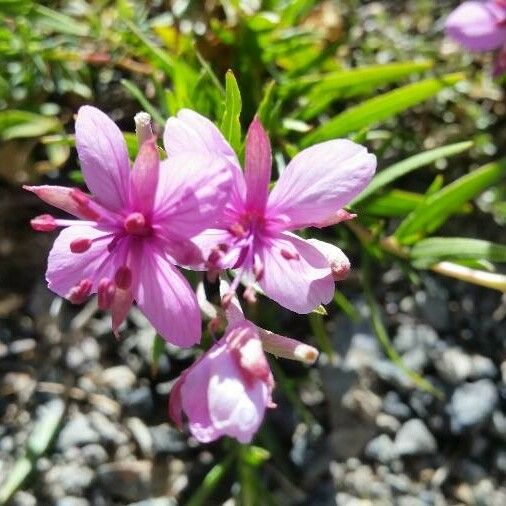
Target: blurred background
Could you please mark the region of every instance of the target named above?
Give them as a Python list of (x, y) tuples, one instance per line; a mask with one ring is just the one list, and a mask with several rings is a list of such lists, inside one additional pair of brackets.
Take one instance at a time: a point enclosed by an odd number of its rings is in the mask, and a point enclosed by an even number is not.
[[(492, 55), (469, 54), (444, 37), (444, 19), (459, 1), (259, 0), (58, 1), (0, 0), (0, 504), (78, 506), (131, 504), (146, 506), (223, 504), (266, 505), (506, 505), (506, 322), (504, 224), (506, 220), (505, 104), (502, 82), (491, 78)], [(243, 133), (257, 112), (272, 137), (276, 174), (300, 148), (334, 137), (352, 137), (378, 155), (378, 171), (388, 174), (351, 205), (359, 216), (355, 222), (309, 233), (342, 246), (353, 262), (350, 279), (338, 284), (334, 303), (308, 316), (295, 315), (264, 299), (248, 310), (249, 318), (266, 328), (311, 343), (323, 352), (314, 367), (272, 359), (278, 408), (270, 411), (252, 446), (226, 440), (203, 446), (168, 422), (167, 399), (175, 378), (192, 363), (199, 351), (178, 349), (161, 342), (140, 312), (133, 308), (119, 341), (110, 332), (110, 316), (97, 311), (95, 301), (76, 307), (48, 292), (43, 276), (54, 235), (33, 233), (28, 220), (51, 210), (20, 187), (24, 184), (82, 185), (73, 136), (74, 115), (82, 104), (94, 104), (109, 114), (125, 133), (132, 156), (136, 155), (133, 115), (140, 110), (149, 111), (159, 134), (167, 117), (188, 106), (220, 124), (225, 109), (240, 118)], [(456, 280), (441, 261), (472, 269), (475, 283)]]

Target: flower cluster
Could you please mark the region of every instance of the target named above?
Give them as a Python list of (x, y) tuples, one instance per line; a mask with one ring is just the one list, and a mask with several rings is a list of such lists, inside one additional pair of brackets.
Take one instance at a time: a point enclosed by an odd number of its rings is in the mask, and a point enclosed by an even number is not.
[(446, 22), (446, 31), (448, 35), (467, 49), (471, 51), (485, 52), (497, 50), (494, 66), (493, 75), (498, 76), (506, 73), (506, 0), (477, 0), (464, 2), (450, 14)]
[[(262, 421), (266, 407), (272, 407), (273, 378), (264, 351), (312, 364), (319, 353), (312, 347), (258, 327), (244, 318), (236, 292), (242, 282), (244, 298), (253, 303), (259, 291), (293, 312), (308, 313), (333, 297), (335, 280), (344, 279), (351, 265), (346, 257), (336, 246), (296, 235), (293, 231), (311, 226), (322, 227), (355, 217), (342, 208), (367, 185), (375, 171), (376, 158), (360, 145), (347, 140), (334, 140), (318, 144), (299, 153), (285, 168), (271, 192), (271, 150), (268, 137), (258, 118), (253, 121), (246, 136), (244, 174), (235, 153), (213, 122), (187, 109), (167, 121), (163, 137), (166, 159), (162, 160), (146, 114), (135, 117), (140, 148), (132, 167), (121, 130), (99, 109), (84, 105), (78, 112), (76, 123), (76, 147), (89, 194), (75, 188), (44, 185), (25, 187), (46, 202), (72, 215), (77, 219), (62, 219), (46, 214), (31, 220), (34, 230), (49, 232), (63, 226), (49, 255), (46, 276), (49, 288), (76, 305), (83, 302), (92, 294), (97, 294), (99, 309), (112, 311), (112, 327), (116, 335), (134, 301), (164, 339), (178, 346), (191, 346), (201, 340), (200, 302), (179, 268), (206, 270), (211, 278), (221, 277), (222, 304), (227, 324), (225, 335), (180, 376), (171, 393), (169, 414), (179, 426), (185, 414), (192, 434), (201, 441), (210, 441), (227, 434), (243, 442), (250, 441)], [(233, 282), (224, 281), (224, 270), (232, 269)]]

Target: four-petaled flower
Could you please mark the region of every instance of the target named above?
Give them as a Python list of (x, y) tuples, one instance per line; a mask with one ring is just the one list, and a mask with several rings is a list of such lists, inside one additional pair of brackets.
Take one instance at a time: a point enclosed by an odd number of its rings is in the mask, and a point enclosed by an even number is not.
[(258, 282), (264, 293), (283, 306), (298, 313), (308, 313), (321, 303), (328, 303), (334, 295), (334, 280), (332, 268), (327, 258), (327, 252), (291, 232), (310, 226), (323, 227), (351, 217), (342, 208), (368, 184), (376, 169), (376, 159), (366, 148), (348, 140), (340, 139), (317, 144), (297, 154), (284, 170), (269, 195), (272, 162), (270, 142), (259, 120), (255, 118), (250, 127), (246, 139), (244, 176), (234, 152), (216, 127), (207, 119), (193, 111), (183, 110), (175, 117), (169, 119), (165, 128), (164, 143), (169, 155), (198, 151), (207, 156), (221, 156), (227, 162), (234, 177), (231, 194), (221, 219), (194, 239), (203, 251), (207, 268), (216, 271), (228, 268), (237, 269), (231, 292), (224, 299), (225, 306), (241, 280), (246, 282), (245, 298), (255, 300), (254, 282)]
[(195, 295), (190, 285), (173, 265), (198, 262), (202, 255), (191, 239), (208, 226), (224, 204), (230, 184), (230, 171), (221, 158), (205, 156), (201, 153), (174, 154), (161, 163), (154, 137), (144, 140), (131, 170), (125, 141), (119, 128), (101, 111), (88, 105), (79, 110), (76, 122), (76, 144), (84, 178), (91, 196), (77, 189), (54, 186), (25, 187), (46, 202), (74, 215), (81, 220), (57, 219), (50, 215), (43, 215), (32, 220), (33, 229), (50, 232), (58, 227), (66, 227), (57, 238), (49, 255), (46, 278), (50, 289), (74, 303), (81, 303), (92, 293), (98, 293), (98, 304), (101, 309), (110, 309), (115, 333), (134, 300), (159, 333), (172, 343), (187, 347), (198, 342), (201, 336), (200, 314)]

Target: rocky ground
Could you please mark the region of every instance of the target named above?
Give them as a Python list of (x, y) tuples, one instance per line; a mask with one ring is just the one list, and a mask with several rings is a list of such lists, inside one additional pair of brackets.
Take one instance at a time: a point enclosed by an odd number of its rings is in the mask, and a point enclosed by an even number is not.
[[(295, 412), (282, 386), (277, 390), (278, 409), (271, 411), (258, 443), (265, 446), (267, 433), (275, 431), (281, 451), (262, 467), (261, 476), (280, 504), (341, 505), (416, 505), (475, 504), (503, 506), (506, 502), (506, 324), (506, 301), (497, 294), (435, 277), (423, 278), (418, 288), (410, 294), (399, 270), (391, 270), (378, 279), (393, 345), (409, 368), (420, 373), (445, 395), (440, 399), (415, 387), (409, 375), (386, 358), (368, 322), (366, 303), (359, 297), (353, 300), (360, 318), (355, 321), (337, 313), (326, 324), (337, 354), (333, 359), (324, 355), (313, 369), (278, 361), (289, 377), (296, 377), (303, 408)], [(138, 311), (133, 310), (120, 342), (111, 335), (109, 317), (97, 312), (93, 301), (77, 310), (51, 295), (38, 281), (23, 303), (4, 298), (0, 308), (0, 476), (5, 480), (18, 458), (22, 457), (38, 420), (47, 419), (49, 413), (62, 420), (52, 444), (36, 460), (33, 473), (10, 503), (19, 506), (42, 504), (69, 506), (132, 504), (145, 506), (185, 504), (208, 470), (227, 451), (220, 442), (205, 447), (172, 426), (166, 416), (167, 397), (175, 377), (192, 361), (192, 352), (169, 348), (154, 371), (152, 363), (153, 330)], [(234, 475), (224, 479), (210, 504), (221, 503), (234, 492)]]

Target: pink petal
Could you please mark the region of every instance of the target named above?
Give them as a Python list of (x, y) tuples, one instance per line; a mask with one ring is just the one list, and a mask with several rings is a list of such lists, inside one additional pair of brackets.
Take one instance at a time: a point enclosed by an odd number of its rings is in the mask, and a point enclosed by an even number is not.
[(466, 48), (472, 51), (487, 51), (499, 48), (506, 43), (506, 28), (504, 24), (506, 20), (506, 8), (498, 5), (492, 1), (483, 2), (481, 1), (466, 1), (456, 8), (450, 15), (445, 24), (446, 32), (449, 36)]
[(336, 246), (327, 242), (315, 239), (307, 239), (309, 243), (320, 251), (328, 261), (332, 272), (333, 278), (336, 281), (340, 281), (347, 278), (351, 267), (349, 260), (342, 250)]
[(259, 119), (256, 116), (251, 124), (246, 138), (245, 161), (245, 178), (247, 190), (247, 207), (251, 210), (263, 211), (267, 202), (269, 191), (269, 186), (271, 175), (272, 159), (270, 141)]
[(128, 200), (128, 189), (130, 166), (126, 144), (121, 131), (109, 117), (97, 108), (89, 106), (84, 106), (79, 109), (75, 126), (76, 134), (76, 145), (85, 181), (89, 189), (100, 203), (112, 210), (119, 211)]
[(290, 222), (288, 229), (292, 230), (323, 221), (340, 209), (364, 189), (373, 176), (376, 166), (376, 157), (368, 152), (366, 148), (348, 140), (340, 139), (321, 143), (304, 150), (295, 156), (283, 172), (270, 195), (266, 212), (273, 217), (285, 215)]
[(147, 214), (151, 212), (153, 207), (159, 176), (159, 170), (160, 160), (158, 150), (153, 137), (142, 144), (134, 164), (133, 170), (130, 173), (130, 203), (133, 208), (140, 212)]
[(231, 174), (222, 158), (212, 158), (193, 153), (175, 155), (161, 163), (159, 182), (155, 199), (154, 222), (163, 228), (176, 230), (180, 236), (191, 237), (208, 228), (220, 217), (229, 194), (229, 189), (231, 182)]
[[(96, 293), (98, 283), (103, 277), (114, 278), (114, 273), (119, 266), (116, 262), (115, 256), (106, 249), (110, 239), (106, 238), (107, 232), (88, 226), (74, 225), (61, 231), (55, 242), (49, 254), (46, 276), (49, 289), (61, 296), (65, 297), (75, 285), (83, 279), (90, 279), (93, 283), (91, 293)], [(70, 243), (81, 238), (86, 238), (94, 241), (89, 249), (82, 253), (72, 253), (70, 249)], [(98, 241), (101, 237), (106, 239)]]
[(270, 397), (267, 385), (261, 381), (256, 381), (251, 384), (246, 384), (243, 379), (242, 374), (233, 355), (223, 348), (219, 353), (215, 353), (210, 367), (210, 376), (208, 394), (208, 406), (210, 419), (217, 432), (221, 435), (227, 435), (234, 438), (243, 443), (250, 442), (262, 422), (266, 407), (269, 403)]
[(220, 155), (228, 159), (231, 164), (240, 167), (237, 157), (233, 150), (217, 127), (208, 119), (201, 115), (189, 109), (182, 109), (175, 117), (171, 117), (167, 120), (164, 132), (163, 138), (165, 150), (169, 157), (178, 154), (191, 152), (206, 155)]
[[(286, 308), (300, 314), (309, 313), (319, 305), (329, 303), (334, 295), (334, 283), (328, 261), (317, 249), (306, 241), (292, 234), (284, 233), (274, 240), (271, 245), (263, 247), (259, 252), (264, 263), (265, 272), (259, 283), (266, 295)], [(296, 251), (300, 258), (286, 259), (282, 254), (281, 250)]]
[(75, 188), (45, 185), (37, 186), (24, 186), (23, 188), (32, 192), (45, 202), (68, 213), (73, 215), (82, 219), (89, 219), (89, 212), (87, 213), (71, 195)]
[[(220, 435), (214, 427), (210, 418), (208, 406), (208, 387), (209, 383), (212, 358), (218, 349), (222, 349), (225, 346), (217, 344), (213, 347), (186, 371), (184, 372), (185, 376), (180, 388), (181, 404), (182, 410), (188, 418), (190, 431), (200, 442), (209, 442), (218, 438)], [(177, 404), (173, 407), (177, 408)]]
[(165, 128), (163, 138), (165, 150), (169, 157), (179, 154), (190, 153), (201, 154), (207, 157), (217, 156), (226, 160), (228, 167), (232, 174), (234, 199), (239, 197), (243, 199), (246, 193), (244, 179), (237, 156), (220, 131), (209, 119), (189, 109), (182, 109), (176, 116), (168, 119)]
[[(225, 315), (227, 320), (228, 328), (236, 324), (239, 324), (245, 321), (245, 317), (241, 306), (238, 298), (235, 293), (234, 294), (225, 310)], [(230, 292), (231, 287), (228, 280), (221, 278), (219, 288), (221, 299)]]
[(190, 346), (198, 342), (201, 336), (201, 319), (196, 297), (190, 285), (186, 280), (168, 260), (163, 252), (149, 244), (145, 244), (143, 255), (138, 274), (138, 285), (134, 294), (136, 302), (145, 315), (162, 337), (174, 344), (180, 346)]

